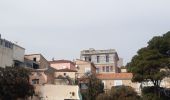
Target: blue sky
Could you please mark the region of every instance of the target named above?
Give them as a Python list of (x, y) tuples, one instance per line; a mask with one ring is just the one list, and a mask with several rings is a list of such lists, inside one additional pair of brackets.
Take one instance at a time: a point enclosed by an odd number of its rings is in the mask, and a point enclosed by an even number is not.
[(18, 44), (26, 48), (26, 53), (42, 53), (50, 61), (53, 57), (56, 59), (68, 59), (72, 60), (80, 57), (80, 50), (92, 48), (99, 49), (108, 49), (112, 48), (116, 49), (120, 57), (124, 58), (124, 62), (125, 64), (130, 61), (132, 57), (136, 54), (136, 51), (142, 47), (146, 46), (148, 41), (154, 36), (163, 34), (170, 30), (170, 0), (26, 0), (0, 0), (0, 32), (3, 38), (5, 38), (14, 42), (18, 42)]

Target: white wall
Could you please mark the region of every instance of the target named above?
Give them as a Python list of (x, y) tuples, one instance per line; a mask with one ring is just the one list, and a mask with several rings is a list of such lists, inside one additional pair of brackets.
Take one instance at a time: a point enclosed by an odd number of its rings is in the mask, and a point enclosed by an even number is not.
[(11, 66), (13, 65), (13, 50), (10, 48), (2, 47), (4, 46), (0, 45), (0, 67)]

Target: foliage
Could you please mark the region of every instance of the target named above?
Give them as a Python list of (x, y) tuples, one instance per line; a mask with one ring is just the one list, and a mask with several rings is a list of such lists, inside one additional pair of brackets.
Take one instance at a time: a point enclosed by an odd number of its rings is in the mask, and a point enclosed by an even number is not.
[(170, 31), (162, 36), (158, 36), (154, 37), (148, 42), (148, 46), (140, 49), (137, 53), (137, 55), (136, 55), (132, 58), (131, 62), (127, 64), (128, 70), (128, 71), (133, 73), (133, 76), (132, 81), (135, 82), (146, 82), (151, 81), (154, 85), (155, 87), (159, 87), (162, 79), (166, 77), (167, 75), (168, 74), (164, 71), (161, 71), (161, 69), (169, 69), (170, 65), (170, 53), (169, 55), (170, 49)]
[(0, 100), (15, 100), (19, 98), (25, 98), (29, 96), (32, 96), (34, 92), (34, 89), (32, 85), (30, 85), (29, 80), (29, 76), (30, 72), (24, 68), (12, 67), (7, 67), (5, 68), (0, 68)]
[(120, 86), (116, 87), (112, 87), (111, 91), (108, 93), (100, 94), (97, 98), (96, 100), (140, 100), (140, 98), (137, 94), (132, 87), (126, 86)]
[(89, 98), (91, 100), (95, 100), (95, 99), (97, 96), (98, 95), (103, 92), (104, 86), (101, 80), (97, 78), (96, 77), (96, 76), (92, 74), (92, 75), (89, 76), (88, 90)]
[(103, 93), (104, 86), (101, 80), (97, 78), (96, 77), (96, 76), (92, 74), (88, 74), (90, 75), (86, 75), (88, 76), (84, 79), (87, 80), (87, 85), (88, 89), (87, 90), (82, 92), (82, 94), (83, 100), (95, 100), (96, 97), (101, 93)]
[[(158, 94), (160, 95), (155, 94), (154, 91), (154, 90), (158, 89), (157, 88), (152, 86), (153, 87), (146, 87), (142, 89), (142, 96), (143, 100), (169, 100), (170, 98), (168, 95), (165, 95), (165, 89), (163, 88), (159, 88), (159, 91), (163, 91)], [(166, 92), (170, 92), (170, 91), (168, 91)], [(155, 88), (156, 88), (157, 89), (155, 89)]]

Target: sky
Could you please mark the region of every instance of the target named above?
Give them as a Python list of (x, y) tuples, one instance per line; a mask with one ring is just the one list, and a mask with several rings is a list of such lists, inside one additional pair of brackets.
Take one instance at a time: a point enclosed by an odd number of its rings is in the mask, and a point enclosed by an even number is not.
[(49, 61), (53, 58), (58, 59), (66, 59), (71, 60), (75, 59), (80, 58), (80, 51), (86, 49), (92, 48), (96, 49), (115, 49), (118, 53), (118, 55), (124, 59), (124, 65), (131, 60), (132, 57), (136, 54), (137, 50), (141, 48), (146, 46), (148, 41), (154, 36), (161, 35), (169, 31), (170, 31), (170, 0), (0, 0), (0, 33), (2, 37), (13, 42), (15, 42), (26, 49), (26, 54), (39, 53), (43, 54)]

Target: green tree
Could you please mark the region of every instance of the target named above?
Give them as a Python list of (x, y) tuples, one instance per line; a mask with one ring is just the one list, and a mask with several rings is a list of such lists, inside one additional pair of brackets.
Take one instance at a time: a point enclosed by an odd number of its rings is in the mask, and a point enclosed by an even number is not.
[(17, 100), (19, 98), (23, 98), (23, 99), (27, 97), (32, 96), (34, 92), (34, 88), (33, 87), (29, 82), (29, 74), (30, 74), (29, 70), (25, 69), (26, 68), (12, 67), (7, 67), (5, 68), (0, 68), (0, 100)]
[(87, 78), (89, 78), (88, 88), (89, 100), (95, 100), (97, 96), (101, 93), (103, 93), (104, 85), (100, 79), (96, 78), (96, 76), (92, 74), (93, 75), (91, 75)]
[(93, 74), (87, 73), (86, 76), (88, 77), (83, 77), (85, 78), (81, 80), (85, 80), (85, 84), (87, 85), (87, 89), (86, 90), (81, 92), (82, 94), (83, 100), (95, 100), (96, 98), (99, 94), (104, 92), (104, 85), (100, 79), (96, 78), (97, 77)]
[(165, 71), (161, 71), (161, 69), (169, 69), (170, 63), (170, 32), (168, 32), (162, 36), (156, 36), (154, 37), (149, 41), (147, 46), (138, 50), (137, 55), (136, 55), (132, 58), (131, 62), (127, 64), (128, 71), (133, 73), (133, 76), (132, 81), (135, 82), (146, 82), (150, 81), (153, 83), (154, 87), (158, 87), (156, 88), (155, 89), (155, 93), (158, 93), (158, 90), (157, 90), (160, 86), (161, 80), (167, 76), (167, 72)]

